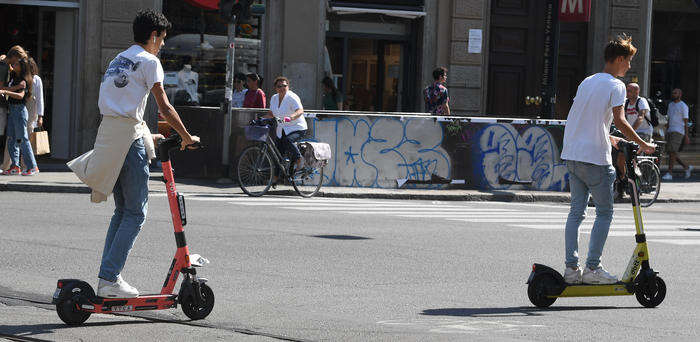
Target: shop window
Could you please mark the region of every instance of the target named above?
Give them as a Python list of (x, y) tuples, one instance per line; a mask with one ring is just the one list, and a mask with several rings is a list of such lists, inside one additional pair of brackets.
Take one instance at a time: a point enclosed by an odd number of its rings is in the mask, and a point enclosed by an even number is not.
[[(160, 57), (166, 74), (164, 84), (169, 100), (176, 105), (219, 106), (224, 100), (224, 92), (226, 81), (227, 34), (227, 21), (222, 18), (217, 10), (205, 10), (180, 0), (163, 0), (163, 13), (173, 25), (161, 51)], [(255, 17), (236, 26), (235, 73), (258, 73), (263, 67), (259, 65), (260, 53), (261, 18)]]

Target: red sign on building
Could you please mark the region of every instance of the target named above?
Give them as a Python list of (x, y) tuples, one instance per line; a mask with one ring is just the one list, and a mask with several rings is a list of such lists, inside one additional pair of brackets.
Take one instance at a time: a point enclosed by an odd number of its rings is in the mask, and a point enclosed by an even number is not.
[(560, 21), (565, 22), (590, 22), (591, 6), (591, 0), (559, 0), (559, 17)]
[(210, 10), (218, 10), (219, 8), (219, 4), (220, 0), (184, 0), (188, 3), (194, 6), (205, 9)]

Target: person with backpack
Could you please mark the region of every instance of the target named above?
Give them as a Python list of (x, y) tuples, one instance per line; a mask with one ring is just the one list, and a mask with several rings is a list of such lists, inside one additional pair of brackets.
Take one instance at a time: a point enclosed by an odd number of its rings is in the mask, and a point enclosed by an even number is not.
[[(626, 118), (637, 134), (646, 142), (651, 142), (653, 133), (653, 127), (658, 125), (658, 120), (657, 113), (652, 113), (649, 101), (643, 97), (639, 96), (640, 88), (637, 83), (629, 83), (626, 87), (627, 98), (625, 102), (625, 110)], [(656, 119), (654, 124), (652, 117)]]

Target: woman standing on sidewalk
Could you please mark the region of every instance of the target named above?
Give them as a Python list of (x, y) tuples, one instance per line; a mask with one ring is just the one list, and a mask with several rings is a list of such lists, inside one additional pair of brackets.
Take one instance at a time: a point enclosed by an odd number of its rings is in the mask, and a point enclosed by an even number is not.
[(27, 132), (28, 114), (26, 104), (32, 95), (32, 89), (33, 79), (28, 60), (25, 54), (24, 58), (15, 59), (12, 64), (12, 78), (9, 85), (12, 90), (0, 89), (0, 95), (8, 96), (9, 108), (9, 112), (7, 133), (8, 139), (8, 149), (11, 162), (10, 168), (2, 172), (2, 175), (15, 175), (20, 174), (20, 150), (24, 159), (27, 169), (21, 173), (24, 176), (29, 176), (37, 174), (38, 170)]
[(264, 92), (259, 87), (261, 79), (259, 75), (255, 73), (251, 73), (246, 76), (246, 81), (248, 89), (245, 95), (243, 103), (243, 108), (266, 108), (266, 96)]

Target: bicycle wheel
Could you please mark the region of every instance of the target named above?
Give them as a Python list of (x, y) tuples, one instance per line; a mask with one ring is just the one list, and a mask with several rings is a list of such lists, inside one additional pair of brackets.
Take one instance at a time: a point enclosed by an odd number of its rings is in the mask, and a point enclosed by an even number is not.
[(295, 162), (291, 168), (291, 173), (290, 182), (298, 194), (303, 197), (311, 197), (317, 194), (322, 185), (324, 167), (313, 169), (302, 167), (301, 170), (296, 170), (296, 164)]
[(650, 207), (656, 200), (660, 191), (661, 181), (660, 172), (657, 166), (651, 160), (645, 160), (638, 163), (638, 166), (640, 170), (641, 176), (638, 181), (640, 204), (643, 207)]
[(242, 152), (238, 162), (237, 169), (238, 183), (243, 192), (250, 196), (257, 197), (264, 195), (268, 191), (271, 186), (274, 173), (274, 168), (273, 163), (268, 153), (265, 145), (249, 146)]

